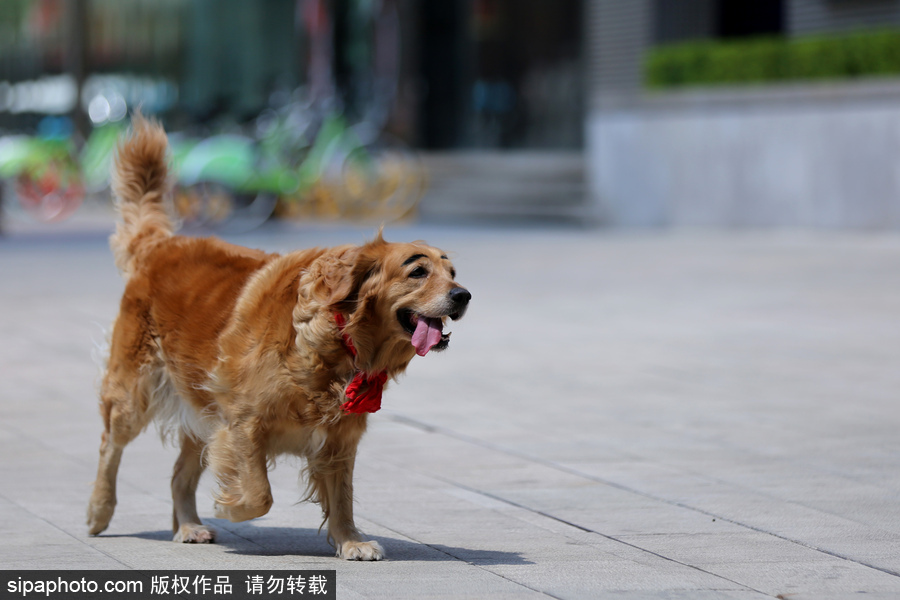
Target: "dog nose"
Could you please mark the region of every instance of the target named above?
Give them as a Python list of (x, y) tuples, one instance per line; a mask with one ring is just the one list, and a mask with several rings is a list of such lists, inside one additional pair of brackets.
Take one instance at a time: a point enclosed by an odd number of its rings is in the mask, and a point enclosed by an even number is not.
[(463, 287), (457, 287), (450, 290), (449, 294), (451, 301), (455, 304), (460, 307), (465, 307), (471, 299), (471, 293)]

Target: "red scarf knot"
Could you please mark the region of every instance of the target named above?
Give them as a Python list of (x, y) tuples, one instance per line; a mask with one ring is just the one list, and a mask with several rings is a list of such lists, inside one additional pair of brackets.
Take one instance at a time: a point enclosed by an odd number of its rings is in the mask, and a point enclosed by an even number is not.
[[(345, 390), (347, 401), (342, 404), (342, 408), (345, 414), (351, 414), (374, 413), (380, 409), (384, 386), (387, 381), (387, 373), (383, 371), (375, 374), (368, 374), (358, 369), (353, 378)], [(344, 332), (346, 321), (342, 313), (335, 313), (334, 318), (342, 337), (342, 341), (345, 349), (352, 357), (356, 358), (358, 354), (349, 335)]]

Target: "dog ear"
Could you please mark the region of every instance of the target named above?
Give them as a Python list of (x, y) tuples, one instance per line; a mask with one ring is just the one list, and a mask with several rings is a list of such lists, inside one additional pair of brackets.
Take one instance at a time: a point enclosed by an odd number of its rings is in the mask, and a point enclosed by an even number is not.
[(312, 293), (322, 304), (336, 310), (349, 310), (356, 303), (361, 286), (375, 271), (378, 264), (378, 254), (371, 252), (372, 243), (364, 246), (349, 248), (342, 251), (324, 255), (316, 261), (309, 271), (314, 280)]

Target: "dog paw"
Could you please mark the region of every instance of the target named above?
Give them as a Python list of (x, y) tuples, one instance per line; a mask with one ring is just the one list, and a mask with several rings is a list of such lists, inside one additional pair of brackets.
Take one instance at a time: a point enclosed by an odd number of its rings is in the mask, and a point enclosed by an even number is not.
[(232, 522), (238, 522), (245, 521), (265, 515), (271, 507), (271, 503), (256, 506), (240, 505), (226, 505), (216, 502), (214, 505), (214, 517), (222, 519), (226, 519)]
[(88, 531), (90, 535), (94, 536), (99, 534), (107, 528), (115, 510), (115, 502), (109, 503), (97, 503), (91, 502), (88, 507), (87, 517)]
[(189, 523), (179, 527), (173, 538), (173, 542), (186, 543), (214, 543), (216, 535), (215, 530), (200, 524)]
[(377, 541), (359, 542), (348, 541), (343, 543), (338, 547), (337, 557), (347, 560), (370, 561), (378, 561), (384, 559), (385, 555), (383, 549)]

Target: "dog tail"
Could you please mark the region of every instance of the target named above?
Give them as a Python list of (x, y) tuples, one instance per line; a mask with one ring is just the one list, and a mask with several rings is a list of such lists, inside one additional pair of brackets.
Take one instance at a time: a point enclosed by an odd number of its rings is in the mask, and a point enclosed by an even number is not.
[(116, 265), (126, 278), (130, 276), (141, 256), (162, 241), (172, 236), (173, 227), (164, 205), (164, 198), (168, 190), (167, 150), (168, 146), (167, 137), (162, 126), (136, 113), (133, 118), (131, 135), (119, 145), (112, 173), (112, 186), (116, 203), (121, 219), (109, 241), (114, 255)]

